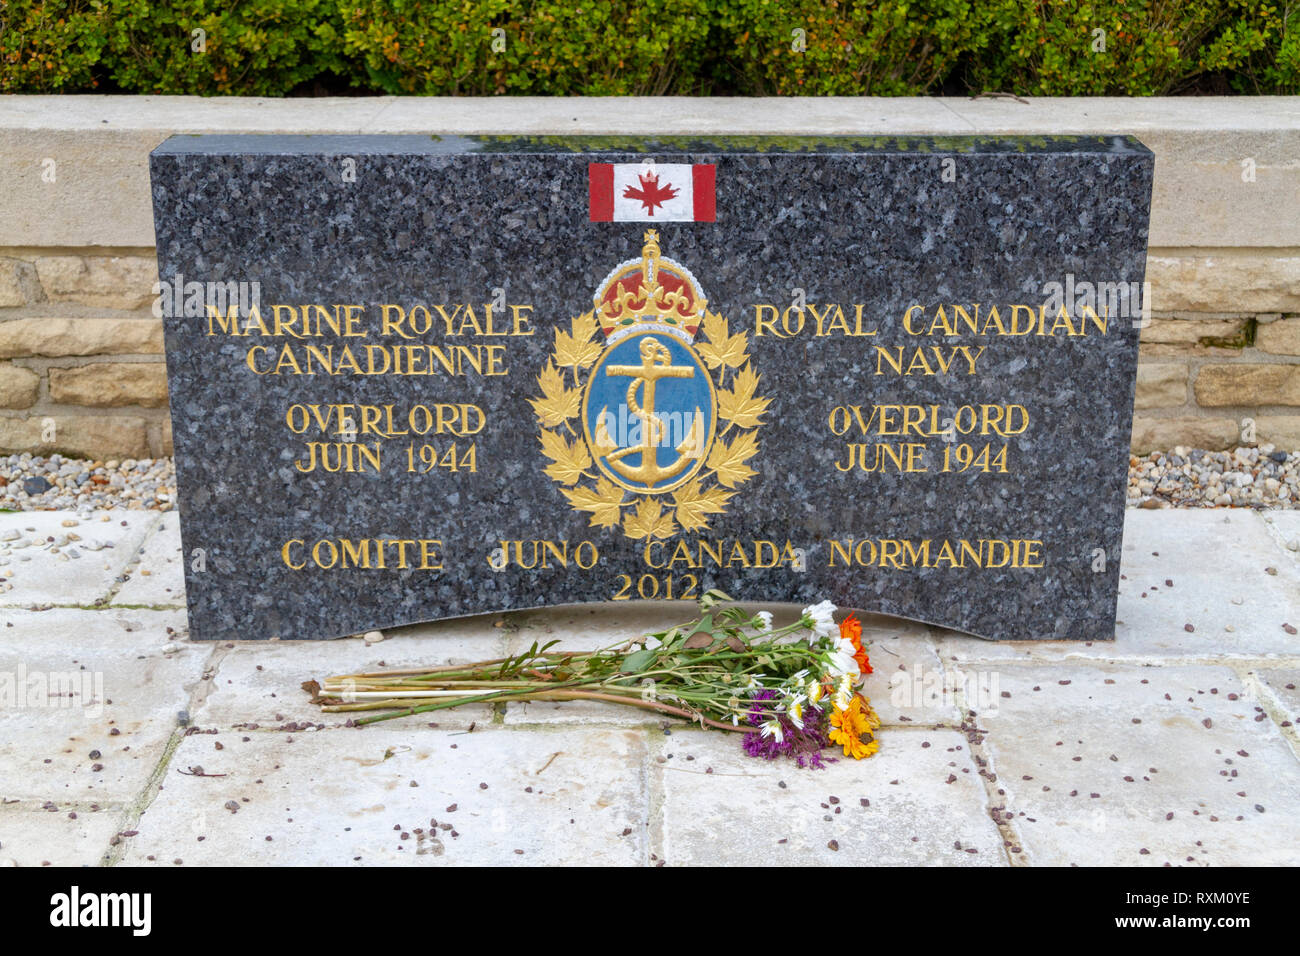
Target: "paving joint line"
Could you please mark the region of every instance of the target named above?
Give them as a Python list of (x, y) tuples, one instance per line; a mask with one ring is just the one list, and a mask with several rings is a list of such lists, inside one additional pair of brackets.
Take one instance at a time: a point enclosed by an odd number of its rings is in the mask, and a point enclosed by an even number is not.
[(641, 755), (638, 769), (640, 780), (639, 792), (641, 796), (641, 807), (645, 816), (644, 836), (640, 843), (640, 865), (650, 867), (654, 861), (649, 858), (654, 851), (653, 846), (656, 814), (653, 782), (654, 778), (650, 763), (651, 757), (650, 732), (642, 728), (630, 729), (625, 731), (635, 735), (641, 745)]
[(1263, 521), (1267, 534), (1279, 547), (1283, 554), (1300, 568), (1300, 551), (1293, 551), (1288, 547), (1289, 543), (1281, 529), (1275, 522), (1271, 515), (1263, 515)]
[[(661, 731), (656, 735), (655, 730), (642, 728), (642, 733), (646, 744), (645, 771), (648, 823), (645, 866), (667, 865), (666, 847), (667, 829), (665, 779), (658, 758), (664, 756), (663, 749), (666, 745), (666, 737)], [(654, 861), (648, 858), (654, 856)]]
[(171, 733), (156, 764), (136, 798), (127, 805), (121, 816), (121, 827), (110, 839), (109, 844), (101, 856), (99, 866), (114, 867), (120, 862), (126, 850), (128, 837), (121, 837), (122, 833), (138, 830), (139, 822), (159, 791), (172, 757), (184, 737), (183, 728), (177, 727)]
[[(185, 610), (185, 605), (106, 604), (66, 604), (48, 603), (14, 604), (0, 603), (0, 609), (9, 610), (23, 610), (37, 612), (62, 609), (91, 611), (96, 612), (119, 610), (179, 611)], [(199, 644), (209, 642), (193, 642)]]
[(193, 717), (214, 687), (221, 662), (231, 649), (221, 643), (213, 647), (200, 676), (189, 689), (187, 709), (190, 719), (188, 723), (174, 728), (157, 763), (135, 800), (129, 803), (123, 816), (123, 826), (113, 838), (101, 858), (101, 865), (108, 867), (117, 865), (125, 854), (127, 845), (120, 833), (139, 829), (141, 820), (161, 789), (173, 757), (194, 724)]
[[(1238, 676), (1244, 686), (1251, 694), (1286, 742), (1294, 757), (1300, 762), (1300, 734), (1293, 718), (1285, 704), (1270, 687), (1261, 680), (1253, 670), (1238, 671)], [(1291, 723), (1289, 727), (1281, 726), (1285, 722)]]
[(110, 606), (113, 600), (130, 578), (130, 573), (137, 568), (143, 555), (145, 549), (162, 524), (165, 512), (158, 512), (152, 523), (148, 526), (139, 543), (124, 563), (121, 572), (116, 576), (107, 593), (94, 603), (105, 607)]
[[(940, 656), (941, 665), (944, 669), (945, 686), (952, 686), (961, 724), (956, 729), (967, 741), (970, 756), (983, 786), (986, 814), (994, 824), (1002, 841), (1001, 849), (1008, 866), (1018, 868), (1030, 865), (1024, 850), (1024, 843), (1013, 823), (1014, 816), (1006, 809), (1012, 801), (1005, 787), (997, 787), (998, 775), (991, 752), (984, 745), (984, 739), (989, 732), (978, 729), (978, 713), (967, 705), (964, 682), (950, 670), (949, 663)], [(1019, 853), (1013, 852), (1013, 848), (1020, 849)], [(1000, 806), (1002, 810), (1001, 814), (996, 810)]]

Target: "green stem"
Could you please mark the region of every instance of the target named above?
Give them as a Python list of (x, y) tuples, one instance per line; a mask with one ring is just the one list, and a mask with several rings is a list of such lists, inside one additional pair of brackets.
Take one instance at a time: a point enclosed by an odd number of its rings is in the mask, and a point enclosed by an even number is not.
[(639, 707), (655, 711), (730, 732), (750, 732), (752, 728), (729, 725), (662, 702), (610, 693), (572, 689), (525, 692), (502, 692), (474, 697), (450, 699), (413, 707), (402, 708), (389, 713), (363, 718), (354, 722), (357, 727), (382, 721), (481, 701), (496, 700), (509, 697), (522, 700), (597, 700)]

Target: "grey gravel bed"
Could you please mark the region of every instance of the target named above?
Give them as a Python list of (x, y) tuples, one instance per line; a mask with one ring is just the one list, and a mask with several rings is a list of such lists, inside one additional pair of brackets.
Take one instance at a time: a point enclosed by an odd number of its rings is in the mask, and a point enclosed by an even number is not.
[(1190, 507), (1300, 508), (1300, 452), (1285, 452), (1266, 444), (1258, 447), (1240, 447), (1234, 450), (1214, 452), (1178, 447), (1169, 452), (1157, 452), (1147, 456), (1130, 458), (1128, 505), (1147, 508)]
[[(1128, 502), (1131, 507), (1209, 507), (1300, 508), (1300, 452), (1288, 453), (1267, 445), (1241, 448), (1231, 451), (1212, 452), (1181, 447), (1130, 459)], [(115, 509), (170, 511), (175, 503), (175, 474), (171, 458), (93, 461), (23, 454), (0, 457), (0, 509), (89, 511)]]
[(173, 507), (175, 498), (175, 474), (171, 458), (94, 461), (66, 458), (57, 454), (48, 457), (22, 454), (0, 457), (0, 508), (23, 511), (40, 510), (59, 510), (82, 511), (118, 509), (166, 511)]

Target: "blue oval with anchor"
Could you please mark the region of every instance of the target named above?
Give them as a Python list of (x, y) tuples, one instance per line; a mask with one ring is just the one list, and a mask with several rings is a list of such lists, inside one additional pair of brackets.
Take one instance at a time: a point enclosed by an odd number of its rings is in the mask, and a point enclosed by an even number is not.
[(716, 420), (714, 387), (708, 372), (695, 351), (671, 334), (649, 330), (629, 335), (604, 352), (590, 373), (582, 408), (583, 426), (586, 440), (600, 472), (622, 487), (635, 492), (656, 493), (672, 490), (688, 481), (703, 465), (714, 434)]

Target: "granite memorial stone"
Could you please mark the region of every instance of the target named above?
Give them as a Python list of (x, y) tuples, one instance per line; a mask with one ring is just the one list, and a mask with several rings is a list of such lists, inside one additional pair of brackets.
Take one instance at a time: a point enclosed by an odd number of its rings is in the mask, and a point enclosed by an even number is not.
[(151, 171), (191, 636), (199, 639), (318, 638), (481, 612), (608, 600), (690, 600), (713, 586), (745, 601), (820, 601), (918, 619), (993, 639), (1113, 638), (1148, 226), (1153, 156), (1133, 138), (922, 139), (819, 138), (665, 139), (175, 135), (152, 153)]

